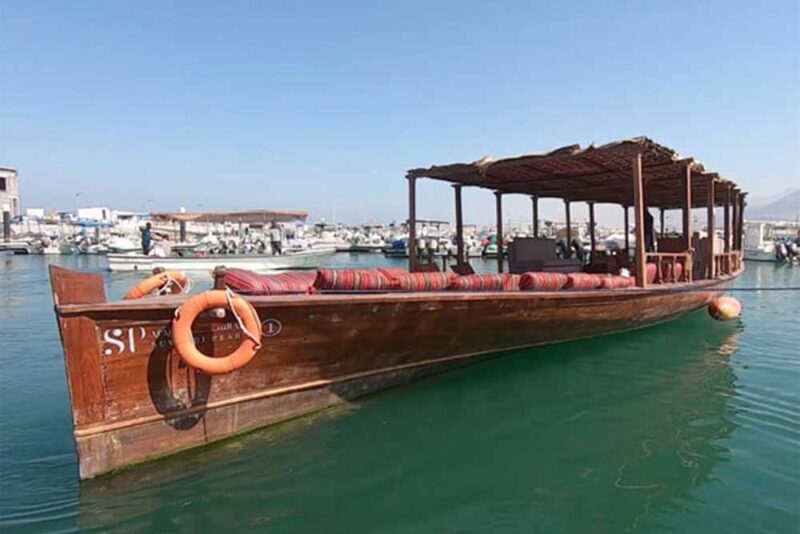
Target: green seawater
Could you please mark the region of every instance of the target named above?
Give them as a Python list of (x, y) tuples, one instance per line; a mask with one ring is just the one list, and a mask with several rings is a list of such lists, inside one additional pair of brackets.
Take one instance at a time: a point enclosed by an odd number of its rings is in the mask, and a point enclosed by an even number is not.
[[(104, 258), (2, 256), (0, 262), (0, 529), (5, 532), (112, 531), (135, 532), (658, 532), (800, 532), (800, 292), (736, 292), (745, 309), (742, 321), (716, 323), (702, 310), (681, 319), (636, 332), (521, 351), (366, 397), (357, 402), (79, 485), (63, 361), (46, 271), (47, 262), (104, 273)], [(799, 267), (749, 263), (737, 287), (800, 287)], [(117, 298), (141, 276), (106, 273), (110, 298)], [(382, 263), (381, 257), (344, 255), (329, 260), (337, 265)]]

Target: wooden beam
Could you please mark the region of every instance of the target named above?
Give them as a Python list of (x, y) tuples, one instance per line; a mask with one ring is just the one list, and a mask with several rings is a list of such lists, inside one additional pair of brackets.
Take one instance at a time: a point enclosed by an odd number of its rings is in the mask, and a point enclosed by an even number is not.
[(533, 233), (533, 237), (538, 239), (539, 235), (538, 210), (538, 196), (534, 195), (530, 197), (532, 201), (532, 205), (533, 227), (532, 225)]
[(646, 250), (645, 246), (644, 217), (645, 202), (644, 195), (644, 186), (642, 172), (642, 157), (640, 152), (633, 159), (633, 179), (634, 201), (634, 210), (636, 230), (636, 247), (635, 258), (636, 284), (640, 287), (646, 287), (647, 283), (646, 278)]
[(663, 207), (659, 208), (660, 222), (660, 238), (664, 238), (666, 234), (665, 231), (665, 210)]
[(739, 250), (742, 251), (743, 249), (743, 231), (745, 218), (744, 214), (746, 205), (745, 199), (745, 195), (742, 193), (740, 193), (739, 198), (739, 219), (738, 221), (739, 227), (737, 231), (737, 234), (739, 242)]
[(565, 205), (566, 227), (566, 250), (567, 258), (571, 258), (572, 254), (571, 243), (571, 225), (570, 200), (564, 200)]
[(629, 254), (630, 250), (629, 235), (629, 206), (623, 206), (624, 212), (624, 233), (625, 253)]
[(692, 181), (691, 170), (687, 164), (683, 171), (683, 179), (681, 183), (683, 196), (683, 206), (682, 210), (683, 220), (683, 234), (685, 245), (685, 250), (688, 251), (692, 248), (691, 238), (692, 240), (692, 216), (691, 212), (692, 206), (692, 194), (691, 183)]
[(503, 193), (499, 191), (495, 191), (496, 201), (496, 220), (497, 230), (496, 234), (497, 240), (497, 267), (498, 273), (503, 273), (504, 269), (503, 241), (502, 208), (502, 197)]
[(736, 235), (736, 231), (738, 227), (738, 213), (739, 209), (738, 200), (738, 195), (735, 190), (731, 189), (731, 249), (735, 251), (739, 250), (738, 245), (738, 241)]
[(463, 226), (462, 207), (462, 185), (454, 185), (455, 196), (456, 232), (457, 260), (457, 265), (460, 266), (465, 262)]
[(409, 194), (409, 213), (408, 222), (409, 240), (408, 244), (409, 258), (409, 270), (413, 272), (416, 271), (417, 263), (416, 232), (416, 193), (415, 188), (416, 182), (416, 178), (412, 176), (408, 176)]
[(723, 206), (724, 214), (724, 252), (730, 252), (731, 248), (731, 216), (730, 212), (731, 194), (730, 187), (726, 187), (725, 197)]
[(707, 267), (707, 275), (708, 279), (713, 279), (716, 275), (714, 256), (714, 228), (715, 224), (714, 217), (714, 198), (715, 190), (713, 177), (708, 177), (708, 184), (707, 217), (708, 248)]
[(590, 261), (594, 260), (595, 249), (596, 245), (595, 222), (595, 214), (594, 205), (593, 201), (588, 203), (589, 215), (590, 239)]

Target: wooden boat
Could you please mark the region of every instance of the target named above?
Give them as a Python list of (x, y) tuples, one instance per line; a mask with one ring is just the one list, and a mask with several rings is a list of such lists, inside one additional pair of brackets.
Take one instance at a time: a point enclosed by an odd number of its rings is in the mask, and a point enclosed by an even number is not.
[[(570, 147), (543, 155), (409, 171), (410, 228), (414, 229), (415, 179), (424, 176), (456, 182), (459, 263), (464, 262), (459, 186), (470, 184), (501, 191), (578, 198), (590, 192), (599, 201), (631, 202), (637, 209), (637, 287), (558, 290), (400, 292), (392, 289), (363, 293), (348, 291), (246, 297), (262, 324), (261, 346), (248, 364), (229, 373), (211, 375), (187, 365), (174, 346), (172, 330), (177, 310), (188, 302), (185, 295), (107, 302), (102, 277), (51, 266), (51, 281), (65, 356), (81, 478), (87, 478), (298, 416), (405, 381), (512, 350), (642, 328), (700, 309), (728, 289), (742, 270), (740, 231), (730, 232), (731, 225), (741, 229), (743, 196), (732, 183), (706, 171), (696, 161), (677, 158), (673, 152), (647, 139), (635, 139), (595, 148)], [(648, 253), (644, 249), (644, 197), (649, 205), (664, 208), (698, 207), (710, 202), (709, 217), (713, 220), (715, 205), (725, 206), (728, 252), (707, 257), (704, 272), (694, 275), (703, 258), (693, 258), (694, 251)], [(246, 337), (234, 316), (215, 313), (200, 316), (192, 330), (197, 348), (211, 356), (229, 355)], [(661, 268), (685, 262), (683, 275), (665, 274)], [(517, 172), (534, 168), (540, 175), (521, 178)], [(410, 271), (423, 269), (412, 252)], [(654, 176), (645, 189), (642, 175), (649, 170)], [(691, 236), (691, 218), (686, 216), (684, 232)], [(225, 270), (218, 270), (215, 285), (221, 284)], [(618, 196), (608, 195), (608, 186), (617, 186)], [(416, 248), (412, 229), (408, 248)], [(622, 183), (635, 191), (625, 194)], [(651, 270), (645, 260), (658, 262)], [(655, 269), (658, 279), (647, 277)], [(673, 182), (685, 185), (683, 193)], [(498, 224), (502, 212), (498, 200)]]

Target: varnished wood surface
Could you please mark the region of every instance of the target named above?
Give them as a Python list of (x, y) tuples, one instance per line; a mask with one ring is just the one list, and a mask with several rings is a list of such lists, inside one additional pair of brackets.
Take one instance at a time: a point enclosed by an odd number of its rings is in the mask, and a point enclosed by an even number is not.
[[(670, 319), (701, 307), (732, 283), (733, 277), (665, 288), (537, 293), (399, 293), (262, 297), (250, 298), (266, 328), (263, 347), (250, 364), (230, 374), (212, 377), (186, 367), (172, 348), (170, 326), (174, 311), (186, 297), (169, 297), (120, 303), (62, 304), (57, 307), (64, 346), (82, 476), (89, 477), (132, 462), (167, 453), (326, 406), (336, 400), (337, 391), (345, 387), (349, 398), (360, 389), (370, 390), (396, 376), (422, 372), (427, 367), (439, 367), (506, 350), (635, 329)], [(198, 347), (209, 355), (225, 355), (239, 344), (240, 332), (230, 318), (219, 320), (206, 317), (194, 323)], [(280, 407), (276, 413), (253, 409), (253, 405)], [(54, 271), (51, 276), (87, 276)]]

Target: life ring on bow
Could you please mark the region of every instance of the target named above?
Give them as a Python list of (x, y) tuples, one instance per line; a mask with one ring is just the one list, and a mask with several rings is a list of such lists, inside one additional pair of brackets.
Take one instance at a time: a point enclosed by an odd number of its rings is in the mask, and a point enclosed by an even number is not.
[[(261, 346), (262, 326), (258, 314), (253, 306), (242, 297), (226, 290), (210, 290), (194, 296), (188, 300), (177, 310), (172, 323), (172, 338), (174, 346), (181, 357), (188, 365), (211, 375), (229, 373), (249, 363)], [(191, 329), (193, 323), (201, 313), (214, 308), (227, 308), (231, 310), (246, 337), (234, 352), (224, 357), (210, 357), (197, 350)]]
[(140, 299), (156, 291), (159, 292), (166, 290), (173, 294), (184, 292), (188, 290), (190, 279), (183, 271), (164, 271), (148, 278), (138, 284), (124, 295), (123, 300)]

